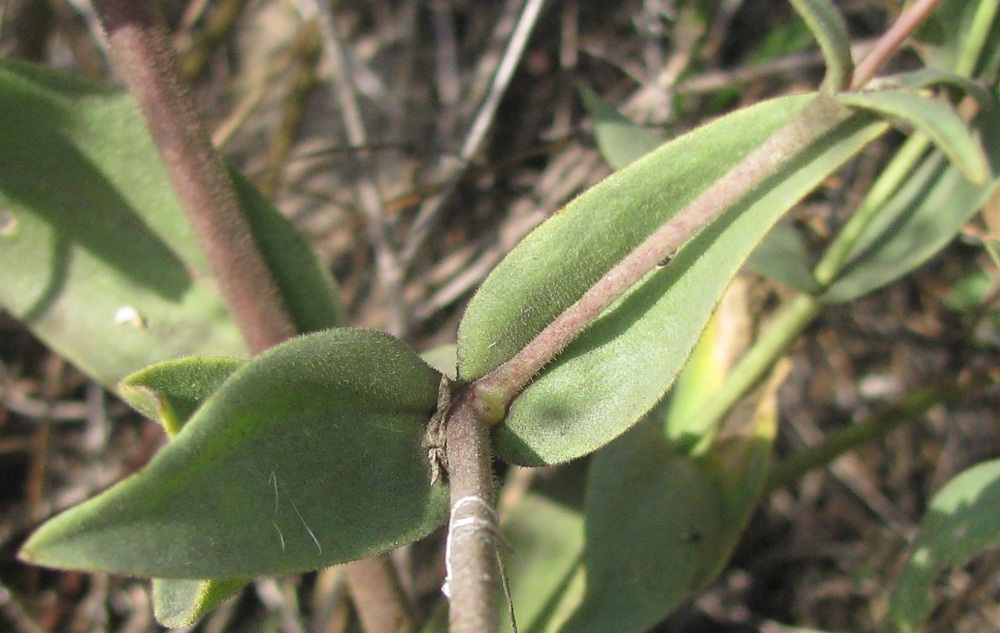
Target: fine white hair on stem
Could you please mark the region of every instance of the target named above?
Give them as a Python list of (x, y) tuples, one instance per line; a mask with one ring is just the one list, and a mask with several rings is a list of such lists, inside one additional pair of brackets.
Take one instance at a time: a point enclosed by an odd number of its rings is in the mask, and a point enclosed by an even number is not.
[[(464, 529), (470, 527), (482, 528), (487, 531), (494, 540), (498, 533), (498, 517), (494, 508), (484, 499), (477, 495), (469, 495), (458, 500), (453, 504), (451, 509), (445, 556), (446, 577), (442, 586), (442, 592), (445, 596), (450, 598), (450, 584), (452, 577), (451, 553), (453, 542), (459, 537), (459, 533)], [(457, 516), (462, 507), (471, 504), (480, 505), (490, 517), (486, 519), (476, 516), (470, 516), (459, 519)]]

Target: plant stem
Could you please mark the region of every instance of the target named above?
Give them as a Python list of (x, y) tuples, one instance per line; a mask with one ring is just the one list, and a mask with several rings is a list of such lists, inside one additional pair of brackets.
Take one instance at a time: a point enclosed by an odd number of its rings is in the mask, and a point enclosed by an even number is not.
[(203, 250), (224, 301), (254, 354), (296, 335), (295, 327), (283, 303), (280, 292), (253, 239), (248, 222), (239, 207), (232, 182), (220, 158), (211, 145), (191, 96), (180, 77), (179, 66), (168, 33), (149, 8), (149, 3), (130, 0), (95, 0), (93, 4), (108, 35), (112, 51), (130, 89), (137, 100), (178, 197)]
[(828, 465), (845, 453), (873, 440), (884, 437), (904, 423), (913, 420), (934, 406), (959, 401), (970, 393), (1000, 382), (1000, 373), (994, 371), (962, 376), (956, 379), (917, 389), (906, 395), (901, 402), (880, 411), (866, 420), (855, 423), (829, 436), (821, 443), (798, 452), (773, 468), (764, 489), (768, 492), (791, 484), (803, 476), (806, 472)]
[(449, 633), (494, 633), (498, 627), (497, 597), (500, 585), (497, 545), (499, 530), (495, 506), (489, 427), (477, 414), (472, 392), (467, 390), (459, 393), (448, 418), (446, 445), (451, 501), (451, 513), (446, 552), (446, 586), (451, 602), (449, 613)]
[(919, 133), (914, 133), (906, 141), (883, 170), (858, 207), (831, 243), (816, 266), (813, 275), (817, 282), (824, 290), (837, 279), (863, 232), (877, 216), (887, 202), (911, 173), (930, 144), (927, 137)]
[(416, 622), (399, 582), (391, 559), (384, 554), (354, 561), (344, 566), (345, 577), (363, 630), (367, 633), (413, 633), (416, 629)]
[(875, 74), (899, 48), (904, 40), (918, 27), (942, 0), (918, 0), (903, 12), (894, 24), (880, 37), (875, 47), (856, 67), (851, 80), (850, 89), (857, 90), (861, 88), (871, 80)]
[(710, 447), (714, 437), (714, 432), (729, 413), (766, 375), (822, 309), (823, 305), (811, 295), (799, 294), (791, 300), (769, 326), (767, 330), (743, 356), (732, 370), (721, 387), (693, 418), (696, 422), (690, 427), (690, 434), (699, 438), (696, 452)]
[(495, 424), (502, 420), (510, 402), (536, 374), (577, 336), (606, 308), (695, 234), (721, 215), (736, 202), (760, 185), (788, 160), (831, 129), (851, 116), (851, 112), (828, 94), (821, 93), (784, 126), (655, 232), (596, 282), (577, 302), (568, 308), (507, 362), (472, 384), (482, 404), (480, 414), (488, 421)]
[[(210, 142), (189, 90), (185, 87), (169, 35), (147, 3), (133, 0), (94, 0), (94, 6), (109, 37), (110, 45), (129, 87), (138, 102), (176, 192), (204, 252), (224, 302), (254, 355), (298, 334), (275, 281), (252, 237), (248, 222), (240, 209), (230, 176)], [(386, 555), (349, 564), (347, 573), (356, 604), (369, 633), (389, 633), (416, 629), (399, 585)]]

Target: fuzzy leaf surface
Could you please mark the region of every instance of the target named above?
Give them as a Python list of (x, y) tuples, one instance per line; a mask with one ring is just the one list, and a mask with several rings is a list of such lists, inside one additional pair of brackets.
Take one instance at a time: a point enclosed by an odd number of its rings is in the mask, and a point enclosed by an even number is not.
[[(623, 432), (661, 398), (686, 359), (726, 286), (764, 235), (787, 209), (885, 129), (885, 124), (861, 114), (834, 128), (760, 187), (687, 242), (667, 266), (650, 274), (610, 307), (513, 401), (507, 419), (494, 433), (499, 456), (520, 465), (540, 465), (566, 461), (595, 450)], [(777, 99), (739, 111), (675, 140), (620, 171), (586, 192), (523, 240), (494, 271), (471, 302), (459, 331), (459, 376), (463, 381), (478, 378), (508, 359), (639, 243), (798, 112), (811, 98), (807, 95)]]
[(175, 436), (199, 406), (224, 383), (226, 379), (246, 362), (240, 359), (188, 357), (161, 362), (129, 375), (119, 385), (118, 391), (120, 396), (139, 412), (151, 419), (160, 422), (170, 437)]
[[(125, 378), (119, 386), (119, 394), (134, 408), (150, 418), (159, 421), (172, 439), (202, 403), (223, 384), (228, 377), (246, 362), (238, 359), (193, 357), (165, 361), (139, 371)], [(161, 625), (173, 628), (187, 626), (195, 623), (220, 603), (234, 595), (248, 583), (250, 579), (173, 579), (153, 578), (151, 596), (155, 618)]]
[(933, 498), (921, 522), (911, 555), (898, 580), (896, 589), (890, 600), (889, 619), (897, 631), (908, 633), (920, 631), (933, 606), (931, 595), (938, 573), (945, 565), (960, 565), (976, 554), (1000, 547), (1000, 460), (991, 460), (967, 469), (948, 482)]
[(401, 342), (383, 333), (363, 330), (337, 329), (297, 338), (269, 350), (240, 368), (202, 405), (176, 436), (143, 470), (95, 498), (48, 521), (28, 540), (21, 552), (22, 559), (46, 566), (166, 578), (230, 578), (303, 572), (385, 551), (419, 538), (444, 521), (448, 492), (442, 484), (432, 486), (425, 452), (421, 447), (426, 423), (435, 407), (440, 376)]
[(158, 623), (169, 628), (177, 628), (189, 626), (195, 623), (220, 603), (231, 597), (248, 583), (246, 579), (221, 580), (164, 579), (153, 579), (151, 595), (154, 609), (154, 615)]
[[(29, 326), (48, 345), (103, 384), (111, 386), (135, 370), (168, 358), (193, 355), (246, 356), (246, 347), (213, 287), (207, 264), (192, 233), (132, 98), (119, 92), (52, 71), (9, 60), (0, 61), (0, 227), (0, 305)], [(344, 316), (332, 280), (318, 265), (312, 252), (288, 221), (242, 180), (237, 182), (241, 200), (268, 263), (273, 267), (298, 327), (313, 329), (338, 325)]]

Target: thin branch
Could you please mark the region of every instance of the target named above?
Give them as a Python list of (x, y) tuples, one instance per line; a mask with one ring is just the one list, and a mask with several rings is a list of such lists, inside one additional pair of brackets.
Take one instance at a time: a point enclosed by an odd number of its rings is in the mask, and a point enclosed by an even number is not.
[(574, 304), (564, 311), (513, 357), (491, 373), (475, 381), (471, 386), (479, 396), (480, 416), (494, 424), (502, 420), (510, 402), (539, 371), (559, 353), (613, 302), (680, 247), (685, 242), (722, 214), (737, 201), (752, 191), (797, 153), (851, 115), (849, 110), (822, 93), (801, 110), (794, 118), (667, 222), (603, 276)]
[(856, 67), (851, 80), (850, 90), (859, 90), (873, 78), (875, 74), (900, 47), (903, 41), (922, 23), (942, 0), (917, 0), (914, 4), (907, 8), (893, 25), (880, 37), (872, 50)]
[(93, 4), (107, 33), (114, 56), (145, 117), (173, 185), (218, 284), (223, 300), (254, 354), (295, 335), (294, 325), (283, 303), (281, 294), (253, 239), (248, 222), (239, 207), (232, 182), (220, 158), (211, 145), (190, 93), (181, 80), (178, 64), (168, 33), (151, 11), (148, 3), (129, 0), (94, 0)]

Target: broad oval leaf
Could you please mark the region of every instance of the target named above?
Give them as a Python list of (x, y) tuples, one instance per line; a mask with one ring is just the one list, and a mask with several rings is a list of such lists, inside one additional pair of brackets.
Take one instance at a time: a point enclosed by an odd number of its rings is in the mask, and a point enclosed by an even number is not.
[(921, 629), (932, 608), (931, 591), (940, 568), (947, 565), (963, 564), (971, 557), (986, 550), (1000, 548), (1000, 460), (992, 460), (967, 469), (948, 482), (933, 498), (920, 525), (911, 555), (900, 575), (890, 602), (889, 619), (898, 632), (911, 633)]
[[(697, 419), (697, 414), (728, 370), (731, 341), (718, 330), (729, 327), (730, 314), (721, 328), (709, 327), (697, 346), (702, 358), (686, 367), (665, 403), (624, 436), (595, 454), (588, 479), (587, 507), (586, 598), (565, 631), (614, 630), (620, 633), (640, 633), (665, 617), (694, 592), (709, 583), (723, 569), (756, 505), (770, 465), (770, 456), (777, 428), (777, 391), (788, 370), (779, 370), (763, 391), (753, 415), (737, 410), (718, 434)], [(639, 578), (644, 586), (641, 600), (615, 587)], [(686, 434), (697, 431), (716, 440), (704, 451)]]
[[(514, 400), (506, 420), (496, 431), (496, 446), (501, 458), (527, 466), (563, 462), (595, 450), (623, 432), (661, 398), (684, 362), (726, 286), (750, 252), (785, 211), (886, 128), (872, 117), (859, 115), (835, 127), (801, 155), (795, 157), (770, 180), (685, 244), (669, 265), (653, 273), (611, 306)], [(605, 180), (581, 196), (523, 240), (494, 271), (471, 302), (459, 330), (459, 376), (463, 381), (478, 378), (508, 359), (634, 247), (793, 116), (811, 99), (806, 95), (772, 100), (733, 114), (675, 140)]]
[[(9, 60), (0, 60), (0, 216), (0, 305), (29, 326), (45, 343), (109, 388), (134, 370), (168, 358), (192, 355), (246, 356), (246, 347), (213, 286), (208, 267), (170, 185), (169, 180), (132, 98), (122, 93), (52, 71)], [(290, 223), (241, 179), (237, 178), (238, 194), (264, 255), (276, 276), (294, 321), (304, 331), (342, 324), (344, 314), (332, 281)]]
[(912, 126), (924, 134), (941, 149), (972, 183), (982, 185), (989, 181), (992, 176), (988, 159), (981, 144), (973, 135), (967, 124), (962, 120), (950, 104), (922, 96), (908, 90), (881, 90), (881, 91), (846, 93), (838, 95), (838, 99), (849, 106), (870, 110), (901, 121)]
[(442, 484), (430, 484), (430, 468), (421, 445), (427, 420), (435, 408), (440, 375), (395, 338), (374, 331), (339, 329), (300, 337), (267, 351), (238, 370), (203, 404), (177, 435), (143, 470), (97, 497), (48, 521), (28, 540), (20, 554), (24, 560), (47, 566), (169, 578), (230, 578), (303, 572), (385, 551), (423, 536), (445, 519), (448, 492)]
[(646, 630), (675, 608), (696, 588), (709, 544), (715, 544), (723, 527), (724, 507), (721, 496), (713, 482), (694, 460), (672, 451), (656, 425), (641, 423), (594, 456), (588, 479), (585, 563), (586, 573), (586, 591), (581, 605), (560, 631), (638, 633)]

